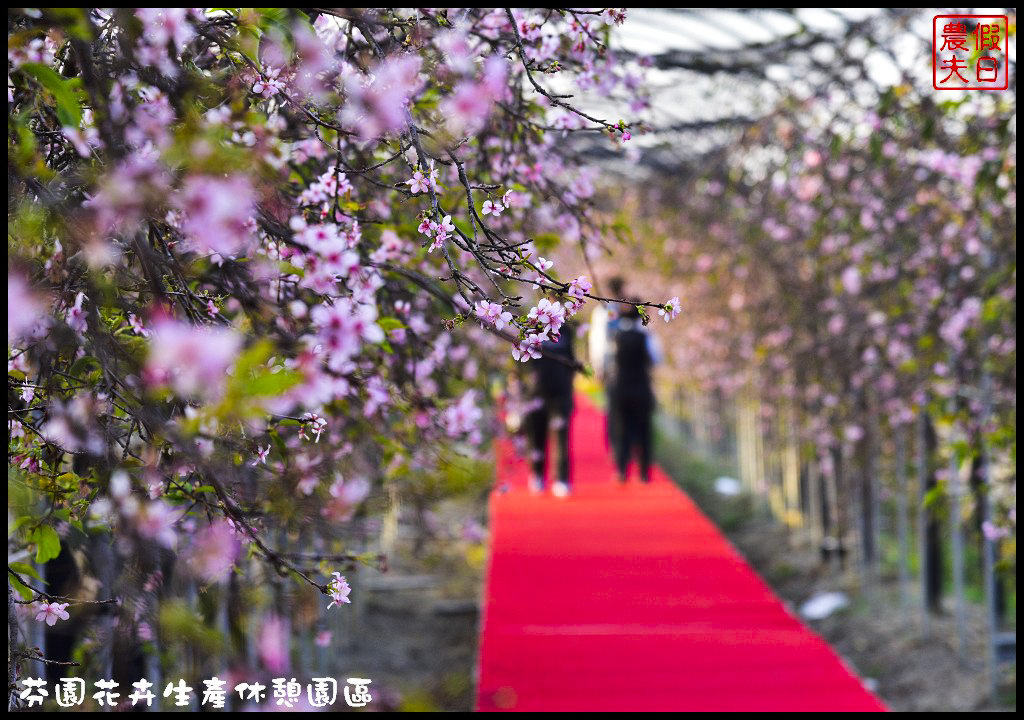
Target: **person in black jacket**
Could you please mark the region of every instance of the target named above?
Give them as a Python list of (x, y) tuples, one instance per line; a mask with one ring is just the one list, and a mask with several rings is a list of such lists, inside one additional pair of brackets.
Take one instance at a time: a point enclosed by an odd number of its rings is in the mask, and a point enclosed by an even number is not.
[(525, 420), (525, 426), (531, 449), (531, 466), (530, 489), (535, 492), (543, 491), (548, 455), (548, 431), (553, 429), (557, 432), (558, 458), (555, 480), (551, 492), (558, 497), (568, 497), (570, 486), (570, 419), (573, 407), (573, 380), (576, 364), (572, 340), (574, 333), (573, 325), (567, 324), (563, 326), (557, 339), (544, 342), (541, 347), (543, 354), (541, 358), (530, 361), (534, 371), (534, 390), (533, 394), (535, 407)]
[(639, 457), (641, 478), (645, 483), (650, 481), (653, 432), (652, 419), (655, 403), (651, 377), (653, 367), (658, 361), (659, 353), (655, 339), (642, 325), (639, 312), (634, 305), (621, 314), (614, 342), (614, 374), (611, 385), (609, 413), (615, 415), (615, 423), (618, 429), (614, 451), (620, 482), (625, 482), (631, 458), (636, 453)]

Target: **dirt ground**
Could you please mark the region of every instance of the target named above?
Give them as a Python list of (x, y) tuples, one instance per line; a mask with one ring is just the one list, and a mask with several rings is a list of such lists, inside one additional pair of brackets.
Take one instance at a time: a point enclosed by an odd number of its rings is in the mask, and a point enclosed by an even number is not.
[(465, 535), (466, 518), (482, 519), (483, 501), (466, 499), (436, 507), (427, 526), (405, 519), (399, 526), (399, 536), (385, 573), (364, 569), (352, 584), (363, 596), (354, 603), (353, 623), (346, 629), (345, 666), (372, 680), (375, 697), (370, 709), (408, 711), (469, 711), (473, 709), (479, 614), (479, 600), (486, 562), (486, 539)]

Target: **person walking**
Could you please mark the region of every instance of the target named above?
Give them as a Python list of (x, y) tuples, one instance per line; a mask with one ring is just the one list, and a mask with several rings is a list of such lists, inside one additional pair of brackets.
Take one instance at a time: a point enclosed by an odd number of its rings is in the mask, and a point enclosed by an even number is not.
[(548, 436), (553, 429), (557, 435), (558, 458), (552, 492), (557, 497), (568, 497), (570, 490), (570, 423), (573, 406), (573, 380), (576, 368), (576, 362), (573, 347), (574, 326), (567, 322), (562, 328), (557, 339), (546, 341), (541, 345), (542, 357), (531, 362), (534, 367), (533, 409), (527, 416), (524, 423), (530, 446), (531, 462), (530, 490), (538, 493), (544, 491), (546, 470), (548, 465)]
[(620, 482), (625, 483), (632, 455), (638, 456), (642, 482), (650, 482), (653, 435), (653, 416), (655, 401), (651, 378), (653, 366), (660, 362), (660, 350), (655, 337), (643, 327), (639, 311), (634, 305), (621, 313), (614, 341), (614, 375), (611, 382), (609, 413), (617, 430), (613, 449)]
[[(607, 407), (611, 405), (611, 393), (615, 362), (614, 351), (615, 334), (619, 324), (619, 310), (614, 304), (607, 308), (605, 303), (600, 303), (592, 313), (588, 338), (588, 350), (589, 360), (597, 378), (604, 385)], [(606, 418), (606, 445), (612, 453), (617, 444), (618, 430), (615, 414), (608, 411)], [(611, 298), (619, 299), (623, 297), (625, 284), (621, 277), (613, 276), (608, 283)]]

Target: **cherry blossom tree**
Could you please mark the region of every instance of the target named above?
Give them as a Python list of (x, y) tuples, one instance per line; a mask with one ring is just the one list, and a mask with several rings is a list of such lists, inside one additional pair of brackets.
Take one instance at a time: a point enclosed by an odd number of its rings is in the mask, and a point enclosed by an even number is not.
[[(782, 447), (794, 432), (805, 478), (820, 478), (826, 486), (813, 497), (828, 502), (824, 531), (842, 548), (852, 536), (867, 567), (878, 563), (878, 504), (907, 492), (906, 475), (915, 471), (923, 494), (921, 520), (934, 577), (929, 580), (929, 602), (937, 608), (941, 590), (940, 532), (962, 515), (975, 540), (995, 542), (1004, 574), (1015, 572), (1015, 423), (1016, 401), (1015, 292), (1016, 175), (1014, 95), (985, 94), (940, 104), (906, 84), (879, 91), (878, 103), (868, 110), (842, 94), (787, 99), (765, 118), (747, 127), (730, 148), (701, 158), (684, 182), (669, 178), (627, 198), (628, 211), (614, 206), (636, 277), (649, 292), (675, 296), (660, 313), (679, 312), (684, 322), (666, 328), (677, 381), (709, 397), (758, 398), (760, 432)], [(732, 423), (724, 406), (718, 430)]]
[[(563, 9), (25, 9), (9, 13), (9, 509), (17, 521), (9, 542), (10, 680), (29, 653), (18, 635), (17, 604), (48, 624), (86, 617), (90, 604), (110, 605), (116, 643), (151, 643), (179, 579), (237, 596), (240, 580), (258, 588), (277, 575), (323, 594), (322, 611), (343, 612), (351, 588), (340, 570), (379, 559), (360, 555), (349, 540), (359, 527), (371, 527), (364, 501), (396, 485), (407, 488), (488, 439), (485, 382), (501, 363), (541, 356), (540, 346), (593, 296), (588, 277), (561, 278), (537, 246), (555, 240), (586, 250), (603, 238), (582, 156), (558, 139), (570, 133), (596, 135), (620, 152), (637, 119), (602, 118), (580, 109), (580, 93), (617, 96), (642, 113), (646, 96), (608, 41), (625, 12)], [(98, 591), (59, 598), (35, 569), (74, 548), (87, 548), (82, 578), (105, 578)], [(279, 664), (285, 618), (267, 613), (260, 642), (265, 667)], [(113, 558), (116, 573), (97, 567), (100, 557)], [(271, 613), (266, 595), (252, 612)], [(114, 662), (115, 677), (132, 672)]]

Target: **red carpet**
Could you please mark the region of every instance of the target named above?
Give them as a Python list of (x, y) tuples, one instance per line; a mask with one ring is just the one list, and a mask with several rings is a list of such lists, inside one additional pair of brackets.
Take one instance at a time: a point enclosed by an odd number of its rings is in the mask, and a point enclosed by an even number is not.
[(490, 508), (492, 538), (480, 645), (477, 710), (879, 711), (886, 708), (860, 684), (824, 641), (791, 616), (766, 585), (679, 488), (657, 469), (652, 485), (618, 485), (605, 445), (603, 416), (589, 403), (579, 397), (572, 430), (573, 495), (567, 500), (528, 492), (526, 465), (504, 441), (498, 451), (498, 489), (492, 494)]

